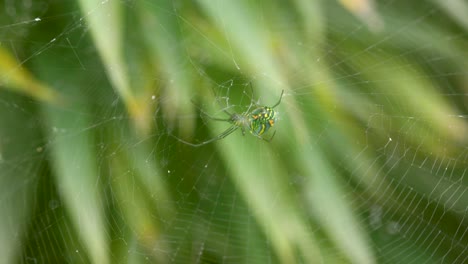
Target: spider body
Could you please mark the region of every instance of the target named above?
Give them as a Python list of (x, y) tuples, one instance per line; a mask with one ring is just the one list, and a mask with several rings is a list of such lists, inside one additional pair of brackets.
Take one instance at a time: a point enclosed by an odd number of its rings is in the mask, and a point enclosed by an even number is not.
[(261, 136), (265, 133), (273, 126), (274, 126), (276, 119), (276, 112), (273, 108), (269, 107), (260, 107), (251, 112), (249, 116), (250, 122), (249, 126), (250, 130), (250, 134), (251, 133), (256, 136)]
[(265, 133), (275, 124), (277, 117), (277, 112), (273, 109), (280, 104), (284, 92), (283, 90), (277, 103), (271, 107), (265, 106), (259, 106), (253, 103), (258, 107), (252, 111), (249, 111), (253, 104), (251, 104), (248, 110), (241, 114), (234, 113), (232, 114), (226, 110), (223, 111), (231, 117), (227, 118), (219, 118), (213, 117), (202, 111), (203, 114), (209, 118), (216, 121), (223, 121), (231, 123), (230, 127), (220, 134), (213, 138), (197, 144), (191, 143), (176, 137), (181, 142), (191, 146), (198, 147), (224, 138), (240, 128), (244, 136), (247, 129), (252, 135), (269, 142), (273, 138), (275, 134), (272, 135), (271, 138), (267, 139), (261, 136)]
[(246, 130), (252, 134), (258, 137), (262, 136), (265, 133), (273, 126), (276, 120), (276, 112), (273, 108), (269, 107), (260, 107), (247, 114), (241, 115), (243, 114), (232, 114), (230, 120), (231, 123), (236, 126), (241, 128), (244, 135)]

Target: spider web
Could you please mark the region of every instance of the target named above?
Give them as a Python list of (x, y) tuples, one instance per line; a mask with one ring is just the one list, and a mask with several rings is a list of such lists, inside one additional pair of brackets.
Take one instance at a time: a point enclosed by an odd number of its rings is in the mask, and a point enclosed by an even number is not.
[[(235, 27), (252, 21), (238, 21), (224, 1), (188, 3), (177, 1), (169, 4), (146, 1), (61, 2), (60, 1), (3, 1), (5, 15), (0, 20), (0, 54), (6, 63), (6, 50), (17, 62), (16, 66), (1, 63), (0, 89), (0, 209), (4, 212), (0, 226), (0, 263), (103, 263), (126, 262), (195, 263), (272, 263), (293, 261), (302, 263), (466, 263), (468, 258), (467, 214), (468, 208), (467, 180), (468, 160), (467, 128), (466, 51), (460, 51), (467, 40), (466, 25), (453, 8), (438, 1), (425, 2), (416, 8), (402, 1), (381, 1), (375, 4), (385, 19), (372, 12), (360, 20), (338, 3), (326, 3), (323, 8), (325, 40), (319, 43), (296, 37), (303, 29), (315, 38), (314, 21), (302, 24), (297, 22), (301, 10), (287, 13), (292, 17), (272, 18), (285, 4), (242, 0), (255, 23), (249, 26), (264, 29), (263, 35), (254, 36)], [(273, 106), (284, 89), (286, 94), (277, 109), (280, 118), (268, 134), (277, 133), (271, 143), (237, 131), (222, 140), (197, 148), (180, 143), (174, 136), (196, 143), (210, 139), (227, 129), (230, 123), (209, 120), (201, 112), (220, 118), (227, 118), (225, 111), (242, 113), (252, 109), (254, 105)], [(112, 47), (99, 47), (93, 22), (109, 31), (122, 27), (126, 43), (124, 59), (131, 86), (121, 85), (119, 61), (107, 62), (103, 57)], [(276, 35), (292, 37), (283, 41), (302, 52), (280, 69), (269, 66), (274, 60), (263, 53), (257, 55), (254, 48)], [(35, 78), (60, 94), (58, 104), (49, 102), (33, 92), (9, 91), (24, 68), (33, 74), (22, 79)], [(149, 45), (139, 42), (153, 32), (164, 38), (177, 35), (182, 42), (174, 49), (181, 54), (175, 61), (161, 54), (156, 58), (147, 55)], [(116, 16), (115, 8), (126, 14), (125, 23), (116, 26), (106, 18)], [(423, 31), (432, 31), (440, 37), (435, 41), (427, 38)], [(277, 55), (291, 51), (278, 44)], [(460, 1), (453, 1), (461, 10), (467, 6)], [(162, 51), (170, 43), (158, 42)], [(177, 23), (165, 25), (166, 18)]]

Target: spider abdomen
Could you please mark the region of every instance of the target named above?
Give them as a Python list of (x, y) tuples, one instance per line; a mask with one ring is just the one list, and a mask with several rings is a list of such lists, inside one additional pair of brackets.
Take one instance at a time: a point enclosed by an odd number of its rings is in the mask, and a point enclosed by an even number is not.
[(272, 108), (268, 107), (261, 107), (256, 109), (249, 114), (249, 129), (250, 133), (251, 133), (257, 136), (260, 136), (267, 132), (272, 126), (274, 126), (276, 119), (276, 113)]

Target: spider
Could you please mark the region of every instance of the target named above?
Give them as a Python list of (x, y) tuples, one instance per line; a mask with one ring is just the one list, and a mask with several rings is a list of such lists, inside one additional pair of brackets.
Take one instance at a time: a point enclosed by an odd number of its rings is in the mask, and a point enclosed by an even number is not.
[[(243, 114), (231, 113), (224, 109), (223, 112), (227, 114), (230, 118), (217, 118), (209, 115), (202, 110), (201, 112), (211, 120), (228, 122), (232, 125), (223, 132), (213, 138), (197, 144), (188, 142), (177, 137), (175, 138), (179, 141), (185, 144), (195, 147), (199, 147), (224, 138), (231, 134), (235, 131), (240, 128), (244, 136), (247, 129), (252, 135), (268, 142), (272, 140), (276, 132), (268, 139), (261, 136), (268, 131), (274, 125), (277, 118), (276, 116), (277, 112), (273, 109), (280, 104), (285, 90), (282, 90), (279, 100), (272, 107), (264, 106), (260, 106), (255, 103), (251, 104), (247, 110)], [(252, 111), (250, 111), (253, 105), (258, 107)]]

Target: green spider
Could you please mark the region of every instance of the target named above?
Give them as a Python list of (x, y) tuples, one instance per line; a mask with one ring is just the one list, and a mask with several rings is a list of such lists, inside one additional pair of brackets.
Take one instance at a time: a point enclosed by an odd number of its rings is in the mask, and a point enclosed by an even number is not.
[[(185, 144), (195, 147), (199, 147), (224, 138), (231, 134), (238, 129), (241, 128), (242, 134), (245, 135), (245, 131), (247, 130), (253, 135), (268, 142), (272, 140), (276, 132), (268, 139), (261, 136), (268, 131), (272, 127), (273, 127), (277, 118), (277, 112), (273, 109), (280, 104), (285, 90), (282, 90), (280, 97), (276, 104), (270, 107), (266, 106), (260, 106), (256, 104), (251, 104), (247, 110), (243, 114), (231, 113), (227, 110), (223, 110), (230, 118), (219, 118), (213, 117), (202, 111), (203, 114), (209, 118), (216, 121), (222, 121), (231, 123), (230, 127), (215, 137), (197, 144), (191, 143), (176, 137), (177, 140)], [(257, 106), (257, 108), (250, 112), (253, 105)]]

